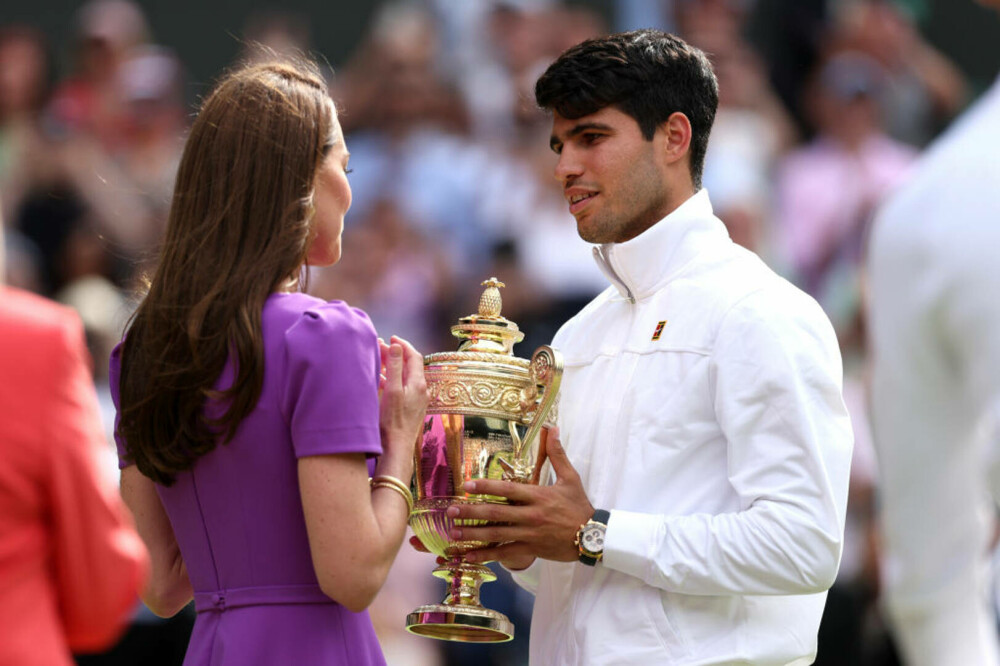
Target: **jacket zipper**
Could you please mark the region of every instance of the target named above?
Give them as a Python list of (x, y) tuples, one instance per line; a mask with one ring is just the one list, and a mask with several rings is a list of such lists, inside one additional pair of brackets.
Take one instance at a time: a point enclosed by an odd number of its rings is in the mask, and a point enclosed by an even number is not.
[(605, 275), (611, 282), (625, 291), (628, 301), (634, 305), (636, 301), (632, 291), (626, 283), (619, 276), (610, 263), (610, 257), (605, 254), (604, 250), (604, 246), (595, 246), (593, 249), (594, 255), (600, 268)]

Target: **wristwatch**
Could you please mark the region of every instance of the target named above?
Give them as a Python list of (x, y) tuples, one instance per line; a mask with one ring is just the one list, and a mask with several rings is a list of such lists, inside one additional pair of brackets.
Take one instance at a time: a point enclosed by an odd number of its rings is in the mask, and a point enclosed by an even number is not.
[(578, 560), (587, 566), (593, 566), (602, 559), (607, 526), (610, 516), (610, 512), (602, 509), (597, 509), (589, 521), (581, 526), (577, 533), (575, 543), (579, 550)]

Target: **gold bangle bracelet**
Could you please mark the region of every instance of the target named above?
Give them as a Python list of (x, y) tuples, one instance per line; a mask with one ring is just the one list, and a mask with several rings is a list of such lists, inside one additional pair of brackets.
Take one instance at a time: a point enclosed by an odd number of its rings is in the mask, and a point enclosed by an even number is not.
[(399, 478), (388, 475), (379, 475), (372, 478), (371, 482), (373, 486), (379, 482), (383, 482), (397, 487), (408, 496), (412, 498), (412, 494), (409, 485), (400, 480)]
[(408, 513), (412, 512), (412, 500), (410, 494), (405, 492), (399, 487), (393, 484), (385, 482), (376, 482), (372, 484), (372, 489), (383, 488), (388, 488), (398, 493), (403, 497), (407, 504)]
[(407, 503), (408, 513), (412, 513), (414, 501), (411, 491), (402, 481), (394, 477), (386, 475), (379, 475), (370, 480), (372, 489), (383, 487), (390, 488), (400, 494)]

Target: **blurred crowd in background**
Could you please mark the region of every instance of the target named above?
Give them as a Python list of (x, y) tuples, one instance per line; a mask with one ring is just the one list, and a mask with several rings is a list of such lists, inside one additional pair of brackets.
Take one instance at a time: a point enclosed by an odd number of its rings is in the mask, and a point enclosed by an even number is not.
[[(577, 231), (552, 173), (555, 157), (548, 151), (550, 120), (533, 105), (533, 81), (562, 50), (588, 37), (641, 26), (674, 31), (709, 54), (720, 80), (720, 105), (705, 166), (704, 185), (732, 237), (818, 299), (838, 331), (845, 360), (845, 395), (855, 426), (856, 441), (845, 552), (821, 631), (818, 664), (887, 665), (898, 663), (878, 605), (877, 541), (873, 529), (878, 473), (866, 416), (863, 252), (871, 215), (883, 198), (907, 173), (922, 149), (977, 93), (960, 70), (922, 37), (910, 2), (883, 0), (685, 0), (615, 3), (612, 16), (555, 0), (425, 0), (382, 3), (352, 57), (327, 72), (351, 155), (353, 199), (339, 265), (310, 273), (309, 290), (319, 297), (345, 300), (369, 312), (380, 334), (405, 336), (425, 353), (455, 348), (448, 328), (477, 306), (481, 280), (495, 275), (506, 283), (504, 313), (528, 334), (516, 351), (523, 357), (550, 340), (558, 326), (607, 285)], [(77, 309), (85, 324), (109, 434), (108, 474), (117, 475), (111, 438), (113, 415), (106, 374), (109, 350), (119, 340), (138, 288), (154, 262), (186, 129), (195, 105), (186, 68), (169, 44), (160, 44), (140, 5), (124, 0), (95, 0), (68, 18), (75, 32), (72, 68), (59, 72), (47, 36), (30, 24), (0, 25), (0, 206), (6, 231), (7, 283), (52, 297)], [(531, 600), (505, 576), (483, 588), (483, 603), (508, 614), (518, 627), (515, 642), (496, 646), (445, 644), (411, 636), (402, 629), (406, 612), (442, 596), (440, 582), (430, 576), (434, 559), (405, 547), (372, 613), (390, 665), (526, 664)], [(106, 655), (80, 655), (80, 664), (181, 663), (193, 612), (162, 622), (140, 607), (122, 645)], [(240, 36), (245, 59), (310, 52), (310, 16), (273, 12), (254, 16)]]

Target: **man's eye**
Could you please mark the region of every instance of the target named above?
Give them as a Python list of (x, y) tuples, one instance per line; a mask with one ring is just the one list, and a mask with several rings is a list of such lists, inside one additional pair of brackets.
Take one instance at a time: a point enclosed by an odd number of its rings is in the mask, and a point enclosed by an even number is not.
[(602, 136), (602, 135), (595, 133), (586, 133), (582, 135), (583, 141), (588, 144), (592, 144)]

